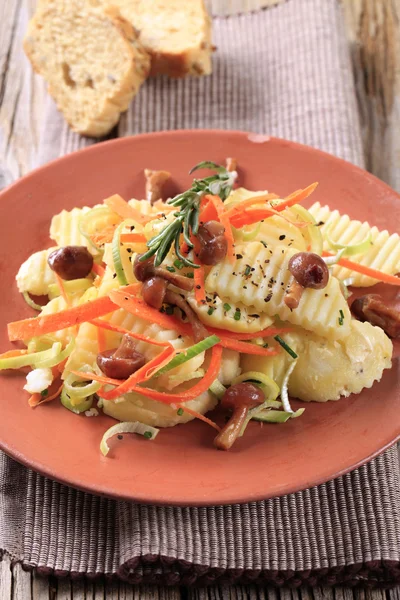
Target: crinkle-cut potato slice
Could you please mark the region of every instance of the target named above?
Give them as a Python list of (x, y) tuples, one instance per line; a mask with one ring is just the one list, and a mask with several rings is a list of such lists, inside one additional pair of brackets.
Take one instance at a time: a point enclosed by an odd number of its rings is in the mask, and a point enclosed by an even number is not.
[(118, 121), (121, 113), (127, 109), (130, 102), (149, 73), (150, 63), (149, 56), (137, 39), (137, 33), (130, 23), (121, 17), (113, 2), (108, 2), (103, 8), (97, 0), (49, 0), (39, 3), (36, 13), (30, 22), (24, 42), (24, 49), (35, 71), (43, 76), (47, 82), (49, 92), (72, 129), (80, 134), (97, 137), (107, 134)]
[(239, 352), (229, 349), (224, 348), (222, 352), (222, 356), (221, 367), (220, 371), (218, 375), (218, 379), (222, 384), (226, 386), (230, 385), (233, 380), (234, 379), (241, 374), (240, 360), (240, 356)]
[[(371, 227), (369, 223), (350, 219), (349, 215), (342, 215), (336, 210), (331, 211), (329, 207), (316, 202), (309, 210), (321, 227), (321, 231), (324, 237), (324, 250), (334, 252), (326, 239), (326, 233), (334, 242), (346, 245), (353, 245), (363, 241), (370, 233), (373, 244), (366, 252), (349, 257), (351, 261), (393, 275), (400, 271), (400, 238), (398, 234), (391, 234), (386, 230), (381, 231), (375, 226)], [(332, 268), (335, 276), (343, 280), (349, 278), (353, 279), (353, 285), (357, 287), (367, 287), (375, 284), (378, 281), (370, 277), (337, 265)]]
[(46, 250), (36, 252), (29, 257), (21, 266), (16, 276), (16, 280), (18, 288), (21, 293), (26, 292), (39, 296), (48, 294), (49, 290), (49, 285), (57, 283), (56, 282), (55, 274), (48, 264), (47, 260), (50, 253), (57, 248), (53, 247)]
[(271, 250), (256, 242), (236, 246), (236, 254), (243, 256), (232, 264), (227, 259), (212, 267), (206, 279), (205, 286), (208, 294), (216, 293), (222, 297), (230, 298), (234, 302), (241, 302), (247, 306), (254, 306), (259, 314), (264, 313), (271, 317), (278, 315), (281, 320), (303, 327), (320, 335), (335, 339), (345, 338), (350, 330), (351, 313), (341, 291), (339, 281), (331, 276), (325, 289), (304, 289), (298, 308), (291, 311), (284, 303), (284, 296), (293, 279), (288, 269), (288, 260), (298, 251), (278, 245)]
[(141, 200), (135, 199), (133, 198), (128, 201), (129, 205), (136, 210), (138, 210), (141, 214), (146, 216), (157, 215), (159, 211), (156, 207), (146, 200), (145, 199)]
[[(193, 295), (189, 295), (187, 300), (200, 319), (206, 326), (218, 328), (239, 333), (246, 333), (257, 332), (273, 324), (273, 319), (264, 313), (258, 314), (254, 306), (247, 307), (241, 302), (235, 303), (219, 296), (213, 296), (211, 302), (204, 305), (199, 305)], [(235, 320), (234, 315), (238, 309), (240, 312), (240, 318)], [(229, 310), (225, 309), (226, 305), (230, 306)], [(214, 310), (209, 314), (210, 309)]]
[(79, 228), (81, 217), (92, 209), (88, 207), (81, 208), (73, 208), (71, 211), (63, 210), (52, 218), (50, 229), (50, 238), (56, 242), (60, 247), (71, 245), (86, 246), (90, 252), (93, 248), (86, 238), (80, 233), (80, 228)]
[(82, 323), (80, 326), (79, 331), (75, 339), (75, 346), (67, 362), (63, 376), (70, 370), (81, 370), (82, 365), (89, 365), (93, 367), (95, 366), (98, 352), (98, 346), (97, 327), (89, 323)]
[(305, 401), (325, 402), (329, 400), (339, 400), (341, 396), (347, 397), (353, 393), (358, 394), (365, 388), (371, 388), (374, 382), (381, 379), (384, 369), (391, 369), (391, 362), (393, 346), (391, 341), (381, 328), (373, 326), (369, 323), (352, 320), (349, 334), (345, 339), (330, 341), (305, 331), (300, 333), (302, 345), (299, 351), (298, 361), (289, 381), (289, 393), (293, 396)]
[[(54, 314), (58, 313), (68, 308), (66, 303), (64, 299), (60, 296), (59, 296), (49, 301), (43, 308), (40, 314), (41, 316), (45, 315)], [(70, 341), (71, 337), (75, 337), (76, 331), (76, 327), (70, 327), (48, 334), (57, 341), (61, 341), (64, 346)], [(78, 294), (71, 297), (71, 305), (74, 306), (80, 303), (80, 297)]]
[[(129, 393), (120, 401), (114, 402), (103, 400), (103, 409), (104, 413), (112, 417), (121, 421), (138, 421), (156, 427), (172, 427), (181, 423), (187, 423), (195, 418), (191, 415), (184, 411), (182, 415), (178, 415), (177, 408), (145, 397), (135, 393)], [(210, 392), (206, 391), (202, 395), (195, 399), (185, 403), (188, 407), (197, 412), (204, 414), (213, 409), (217, 405), (217, 400)]]

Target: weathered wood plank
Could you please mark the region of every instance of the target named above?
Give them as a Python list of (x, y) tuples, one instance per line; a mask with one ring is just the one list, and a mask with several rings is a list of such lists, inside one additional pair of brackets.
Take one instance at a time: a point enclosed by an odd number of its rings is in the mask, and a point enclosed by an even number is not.
[(23, 570), (20, 564), (16, 563), (12, 568), (13, 583), (12, 588), (12, 600), (32, 600), (32, 588), (31, 579), (32, 581), (31, 573)]

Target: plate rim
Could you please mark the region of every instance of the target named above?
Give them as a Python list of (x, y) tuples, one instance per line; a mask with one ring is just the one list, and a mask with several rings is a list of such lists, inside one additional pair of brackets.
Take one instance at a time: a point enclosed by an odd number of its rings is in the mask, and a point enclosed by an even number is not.
[[(130, 144), (133, 139), (139, 141), (151, 138), (155, 140), (160, 137), (199, 136), (231, 135), (246, 139), (250, 142), (261, 145), (270, 141), (285, 144), (296, 149), (320, 156), (326, 160), (333, 161), (337, 164), (343, 164), (343, 168), (350, 169), (387, 191), (394, 197), (400, 200), (400, 194), (376, 176), (345, 160), (322, 150), (297, 142), (274, 136), (261, 136), (264, 141), (254, 141), (249, 138), (260, 134), (238, 130), (210, 129), (179, 129), (175, 130), (147, 133), (99, 142), (57, 158), (33, 170), (4, 188), (0, 193), (0, 205), (4, 196), (9, 194), (20, 185), (25, 185), (27, 181), (40, 175), (59, 163), (67, 163), (83, 153), (97, 153), (103, 149), (107, 150), (116, 145)], [(179, 506), (216, 506), (215, 500), (206, 498), (195, 500), (186, 499), (182, 502), (168, 496), (162, 500), (155, 500), (136, 493), (134, 488), (130, 494), (111, 490), (107, 484), (91, 484), (85, 485), (71, 478), (61, 476), (51, 468), (36, 462), (12, 447), (0, 438), (0, 448), (9, 456), (26, 467), (67, 486), (71, 486), (82, 491), (96, 494), (110, 498), (138, 502), (144, 504)], [(234, 498), (234, 491), (231, 492), (231, 497), (216, 503), (220, 505), (239, 504), (270, 499), (305, 490), (342, 476), (364, 465), (383, 453), (400, 439), (400, 424), (396, 435), (390, 435), (385, 444), (372, 452), (367, 456), (336, 472), (332, 476), (332, 469), (325, 469), (319, 476), (314, 478), (300, 487), (290, 482), (282, 487), (278, 494), (246, 493), (246, 499), (242, 494), (241, 499), (237, 500), (239, 493)]]

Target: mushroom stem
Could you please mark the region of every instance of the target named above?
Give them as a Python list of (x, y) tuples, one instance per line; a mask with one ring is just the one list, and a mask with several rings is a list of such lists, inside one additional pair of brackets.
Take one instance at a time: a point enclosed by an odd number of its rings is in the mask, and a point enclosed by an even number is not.
[(193, 290), (194, 286), (193, 280), (181, 275), (174, 273), (172, 273), (161, 267), (154, 267), (154, 275), (158, 276), (168, 281), (172, 284), (179, 288), (184, 290), (189, 291)]
[(292, 310), (298, 307), (300, 301), (304, 290), (303, 286), (298, 283), (294, 278), (284, 298), (284, 302), (288, 308)]
[(249, 407), (241, 405), (235, 408), (231, 417), (223, 428), (214, 439), (214, 446), (222, 450), (226, 450), (230, 449), (235, 441), (239, 436), (249, 411)]
[(200, 321), (195, 313), (184, 298), (180, 295), (168, 289), (165, 295), (164, 302), (178, 306), (185, 314), (189, 322), (192, 327), (193, 333), (193, 337), (196, 343), (204, 339), (209, 335), (206, 329)]

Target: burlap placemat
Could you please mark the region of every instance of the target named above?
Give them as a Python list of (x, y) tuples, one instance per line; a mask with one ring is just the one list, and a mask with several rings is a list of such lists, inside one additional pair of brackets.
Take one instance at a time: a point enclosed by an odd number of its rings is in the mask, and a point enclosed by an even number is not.
[[(0, 547), (25, 564), (46, 573), (81, 575), (117, 575), (131, 582), (210, 583), (223, 578), (230, 581), (270, 581), (276, 584), (331, 584), (341, 582), (370, 585), (390, 585), (400, 580), (400, 494), (397, 452), (392, 448), (366, 466), (327, 484), (282, 498), (250, 504), (204, 508), (154, 507), (96, 497), (58, 484), (20, 466), (4, 455), (0, 456)], [(242, 129), (281, 136), (318, 147), (363, 166), (360, 133), (352, 76), (340, 9), (335, 0), (288, 0), (275, 7), (249, 14), (214, 19), (215, 42), (218, 48), (212, 77), (175, 81), (159, 78), (147, 83), (120, 124), (119, 135), (166, 129), (198, 127)], [(70, 132), (48, 99), (37, 161), (44, 162), (89, 143)]]

